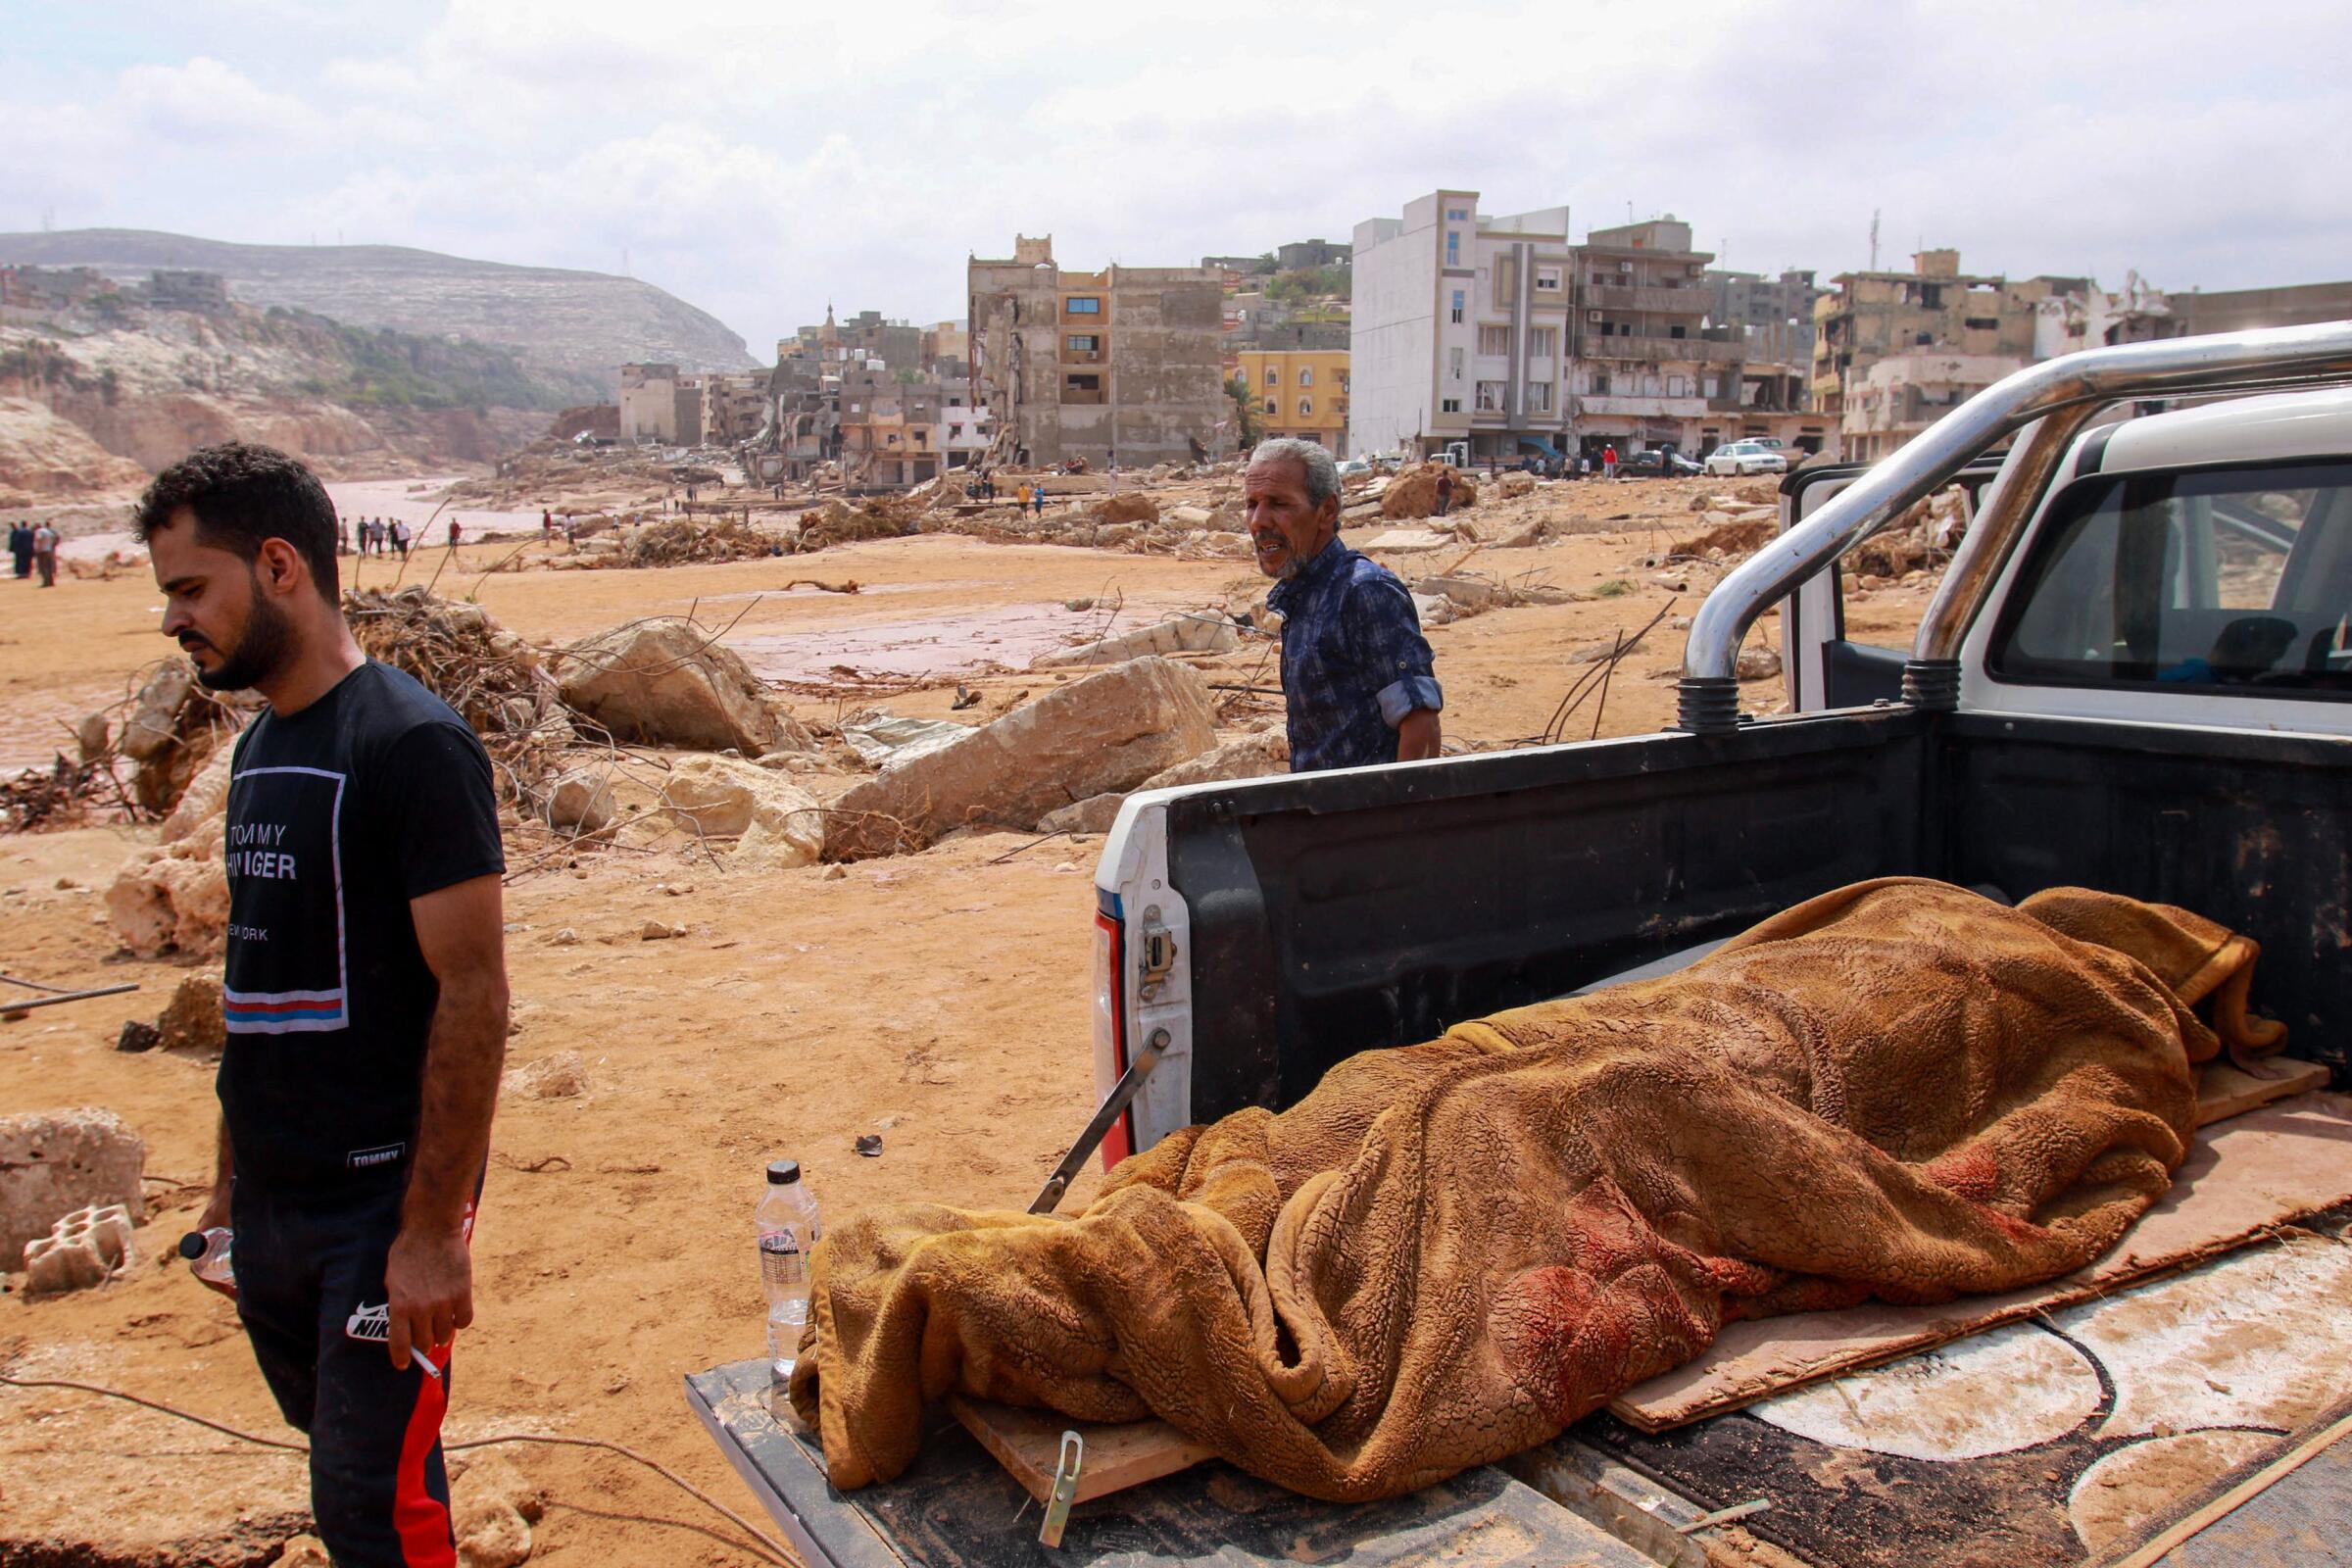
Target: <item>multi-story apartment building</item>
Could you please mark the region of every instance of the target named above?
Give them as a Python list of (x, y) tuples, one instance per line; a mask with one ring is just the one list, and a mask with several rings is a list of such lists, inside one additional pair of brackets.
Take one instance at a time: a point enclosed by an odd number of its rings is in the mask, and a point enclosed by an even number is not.
[(703, 378), (698, 375), (682, 375), (674, 364), (639, 363), (619, 367), (618, 407), (619, 435), (622, 442), (659, 442), (669, 445), (698, 445), (703, 439)]
[(700, 421), (703, 441), (716, 445), (732, 445), (754, 438), (767, 421), (770, 410), (769, 391), (770, 371), (713, 372), (702, 377)]
[(1741, 411), (1742, 337), (1734, 329), (1708, 326), (1705, 255), (1691, 250), (1690, 225), (1670, 218), (1592, 231), (1581, 245), (1570, 242), (1566, 208), (1493, 219), (1478, 213), (1476, 191), (1440, 191), (1406, 205), (1401, 218), (1369, 220), (1353, 231), (1350, 447), (1355, 452), (1428, 453), (1464, 441), (1473, 459), (1513, 462), (1532, 454), (1562, 457), (1614, 444), (1624, 452), (1663, 444), (1697, 450)]
[(2033, 356), (2036, 302), (2053, 295), (2086, 290), (2088, 280), (2037, 276), (2013, 285), (2000, 274), (1963, 274), (1957, 250), (1937, 249), (1917, 252), (1911, 272), (1867, 271), (1838, 274), (1835, 292), (1822, 294), (1815, 306), (1816, 340), (1811, 390), (1816, 407), (1829, 416), (1842, 416), (1847, 396), (1880, 359), (1925, 349), (1970, 357), (1999, 356), (2022, 366)]
[(1220, 372), (1219, 335), (1223, 322), (1221, 274), (1203, 268), (1140, 269), (1112, 266), (1099, 272), (1064, 272), (1053, 258), (1051, 237), (1016, 237), (1013, 258), (968, 261), (970, 352), (977, 395), (995, 417), (992, 463), (1045, 466), (1082, 457), (1092, 466), (1141, 467), (1230, 448), (1234, 433)]
[(1251, 349), (1240, 350), (1238, 372), (1250, 389), (1268, 437), (1294, 436), (1315, 441), (1338, 457), (1348, 457), (1347, 435), (1350, 405), (1349, 353), (1345, 349)]

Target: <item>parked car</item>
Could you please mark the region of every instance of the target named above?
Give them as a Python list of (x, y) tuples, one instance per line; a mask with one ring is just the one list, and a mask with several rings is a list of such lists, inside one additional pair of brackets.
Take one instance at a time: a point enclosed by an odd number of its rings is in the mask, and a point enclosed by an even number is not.
[(1756, 441), (1744, 440), (1719, 446), (1705, 459), (1704, 469), (1708, 474), (1744, 476), (1753, 474), (1786, 472), (1789, 465), (1784, 454)]
[(1643, 450), (1619, 464), (1619, 476), (1689, 476), (1702, 473), (1701, 465), (1664, 447)]

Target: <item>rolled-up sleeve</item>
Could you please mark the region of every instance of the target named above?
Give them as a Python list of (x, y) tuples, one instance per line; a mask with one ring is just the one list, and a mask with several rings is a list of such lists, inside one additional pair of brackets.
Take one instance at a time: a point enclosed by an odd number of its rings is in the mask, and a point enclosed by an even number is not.
[(1346, 615), (1348, 635), (1362, 669), (1388, 678), (1375, 695), (1384, 722), (1395, 729), (1414, 710), (1442, 710), (1445, 695), (1434, 671), (1434, 655), (1420, 628), (1410, 592), (1395, 577), (1383, 572), (1378, 578), (1360, 579), (1351, 585)]

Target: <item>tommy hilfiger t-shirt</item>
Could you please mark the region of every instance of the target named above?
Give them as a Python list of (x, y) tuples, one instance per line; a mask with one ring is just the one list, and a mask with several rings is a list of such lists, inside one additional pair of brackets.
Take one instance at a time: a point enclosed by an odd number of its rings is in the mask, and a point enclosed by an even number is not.
[(426, 1040), (438, 988), (417, 945), (409, 900), (504, 867), (491, 764), (470, 726), (412, 676), (370, 660), (313, 704), (288, 716), (267, 711), (237, 741), (226, 809), (225, 857), (230, 902), (223, 984), (227, 1043), (218, 1081), (237, 1175), (281, 1190), (404, 1176), (415, 1148)]

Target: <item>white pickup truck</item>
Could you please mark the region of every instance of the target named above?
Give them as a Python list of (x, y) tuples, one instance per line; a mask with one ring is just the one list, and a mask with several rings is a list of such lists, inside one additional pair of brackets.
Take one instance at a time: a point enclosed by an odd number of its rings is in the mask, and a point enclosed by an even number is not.
[[(1693, 617), (1675, 729), (1656, 735), (1143, 794), (1127, 801), (1097, 867), (1095, 1066), (1111, 1164), (1186, 1124), (1298, 1100), (1345, 1054), (1433, 1038), (1456, 1020), (1673, 968), (1767, 914), (1843, 883), (1890, 874), (1931, 875), (2012, 899), (2073, 883), (2188, 906), (2261, 940), (2254, 1003), (2289, 1025), (2289, 1051), (2346, 1088), (2352, 999), (2352, 323), (2100, 349), (2018, 371), (1874, 467), (1807, 466), (1783, 482), (1782, 533), (1721, 583)], [(1769, 1564), (1846, 1568), (2337, 1561), (2352, 1541), (2352, 1442), (2328, 1446), (2352, 1401), (2352, 1100), (2321, 1089), (2215, 1126), (2163, 1210), (2203, 1244), (2161, 1268), (1931, 1340), (1879, 1339), (1886, 1354), (1839, 1359), (1822, 1347), (1876, 1330), (1837, 1313), (1740, 1326), (1669, 1395), (1587, 1418), (1550, 1445), (1395, 1502), (1346, 1509), (1288, 1496), (1213, 1462), (1081, 1507), (1060, 1548), (1042, 1547), (1018, 1488), (950, 1422), (907, 1476), (844, 1497), (824, 1485), (821, 1452), (766, 1416), (758, 1362), (690, 1378), (689, 1402), (809, 1562), (950, 1565), (1040, 1562)], [(1908, 654), (1845, 639), (1836, 562), (1915, 502), (1953, 482), (1975, 496), (1974, 519)], [(1778, 604), (1793, 712), (1745, 716), (1732, 662), (1758, 615)], [(1764, 1367), (1748, 1401), (1688, 1393)], [(1699, 1412), (1684, 1424), (1621, 1418), (1672, 1407)]]

